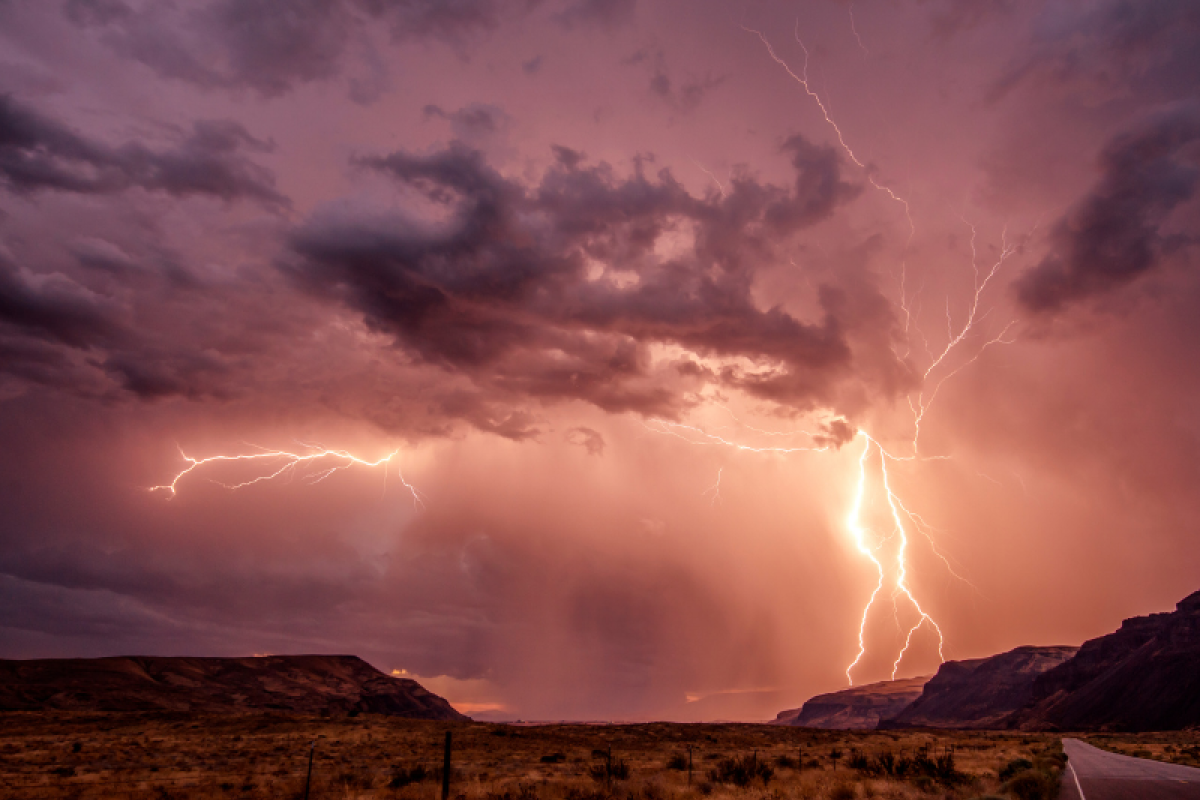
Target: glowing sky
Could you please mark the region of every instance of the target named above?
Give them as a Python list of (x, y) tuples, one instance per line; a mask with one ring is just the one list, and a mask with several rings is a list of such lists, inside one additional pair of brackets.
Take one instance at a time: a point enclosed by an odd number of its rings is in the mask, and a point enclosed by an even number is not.
[[(1189, 0), (755, 2), (650, 0), (0, 0), (0, 657), (345, 652), (420, 679), (470, 714), (522, 719), (762, 719), (845, 684), (866, 602), (882, 586), (864, 625), (855, 682), (886, 679), (918, 614), (900, 591), (894, 514), (904, 515), (906, 586), (943, 631), (946, 658), (978, 657), (1025, 644), (1075, 644), (1200, 589), (1200, 360), (1200, 200), (1200, 6)], [(939, 666), (936, 630), (917, 629), (896, 674), (928, 674)], [(298, 456), (204, 463), (164, 490), (195, 459), (279, 451)], [(878, 447), (893, 455), (886, 475), (903, 513), (887, 501)], [(328, 447), (369, 463), (312, 457)]]

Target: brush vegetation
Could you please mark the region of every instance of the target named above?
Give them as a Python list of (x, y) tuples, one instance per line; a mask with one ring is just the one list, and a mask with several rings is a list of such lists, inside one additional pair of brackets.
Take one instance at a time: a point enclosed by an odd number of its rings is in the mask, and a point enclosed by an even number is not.
[(119, 798), (187, 798), (252, 800), (303, 797), (310, 752), (313, 766), (310, 796), (314, 800), (440, 800), (444, 733), (453, 732), (451, 800), (828, 800), (1002, 797), (1012, 800), (1041, 800), (1056, 797), (1063, 759), (1058, 738), (1047, 734), (901, 731), (832, 731), (750, 724), (510, 725), (416, 721), (367, 714), (327, 718), (268, 713), (209, 716), (158, 713), (125, 715), (18, 712), (0, 714), (0, 786), (6, 796), (103, 800)]

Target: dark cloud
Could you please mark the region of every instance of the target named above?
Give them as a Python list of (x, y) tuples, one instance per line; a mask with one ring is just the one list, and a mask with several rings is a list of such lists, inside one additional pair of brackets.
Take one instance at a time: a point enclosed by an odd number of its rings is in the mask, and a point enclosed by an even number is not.
[(857, 435), (857, 428), (844, 419), (835, 419), (821, 425), (820, 431), (812, 438), (818, 446), (839, 448), (853, 440)]
[(522, 69), (525, 74), (530, 75), (536, 74), (541, 70), (544, 60), (543, 56), (539, 55), (521, 63)]
[(98, 296), (62, 274), (40, 275), (21, 269), (0, 254), (0, 326), (32, 333), (40, 338), (86, 348), (114, 338), (120, 329), (117, 319), (117, 310), (107, 298)]
[(393, 38), (397, 40), (420, 38), (433, 38), (454, 43), (460, 42), (477, 33), (494, 30), (508, 14), (524, 13), (538, 5), (538, 0), (438, 0), (358, 0), (357, 4), (374, 17), (390, 21)]
[(64, 11), (69, 20), (80, 26), (105, 25), (128, 17), (134, 12), (121, 0), (65, 0)]
[(555, 18), (566, 27), (577, 25), (597, 25), (611, 29), (632, 22), (636, 10), (637, 0), (575, 0)]
[(1194, 196), (1200, 172), (1200, 154), (1194, 144), (1200, 140), (1200, 106), (1190, 104), (1159, 114), (1148, 123), (1114, 138), (1103, 150), (1099, 159), (1102, 177), (1056, 225), (1052, 234), (1053, 250), (1043, 261), (1022, 276), (1017, 285), (1019, 300), (1029, 309), (1040, 312), (1057, 311), (1077, 301), (1116, 289), (1161, 265), (1164, 256), (1182, 240), (1162, 231), (1171, 213)]
[(598, 431), (584, 426), (570, 428), (564, 435), (565, 440), (572, 444), (584, 447), (589, 455), (603, 456), (606, 445), (604, 438)]
[(452, 112), (447, 112), (439, 106), (431, 104), (424, 107), (423, 112), (426, 119), (439, 118), (449, 122), (455, 138), (470, 143), (481, 142), (501, 134), (506, 131), (511, 124), (511, 117), (500, 107), (491, 104), (473, 103)]
[(672, 77), (663, 52), (643, 49), (623, 59), (623, 63), (630, 66), (649, 65), (651, 69), (649, 88), (651, 93), (677, 112), (686, 113), (693, 111), (702, 101), (709, 92), (718, 87), (725, 81), (725, 77), (715, 77), (707, 73), (702, 76), (692, 75), (682, 82), (675, 81)]
[(171, 149), (154, 150), (137, 141), (114, 147), (84, 136), (5, 95), (0, 95), (0, 181), (18, 193), (52, 190), (91, 194), (112, 194), (136, 187), (180, 197), (202, 195), (228, 200), (249, 199), (277, 208), (289, 205), (287, 200), (275, 190), (273, 174), (245, 157), (242, 151), (263, 152), (272, 148), (251, 136), (240, 124), (230, 121), (200, 121)]
[[(271, 0), (210, 0), (181, 7), (166, 0), (156, 0), (134, 14), (118, 0), (69, 0), (65, 7), (66, 17), (80, 26), (101, 29), (103, 41), (118, 52), (146, 65), (164, 78), (184, 81), (208, 89), (251, 90), (265, 97), (277, 97), (302, 84), (332, 79), (342, 73), (354, 44), (370, 26), (386, 25), (393, 42), (430, 38), (461, 46), (476, 34), (494, 30), (505, 18), (524, 15), (538, 3), (534, 0), (507, 3), (496, 0), (296, 0), (281, 5)], [(373, 102), (385, 81), (377, 74), (370, 82), (352, 81), (351, 92), (357, 102)]]
[[(421, 191), (451, 216), (451, 222), (435, 226), (399, 219), (388, 225), (368, 224), (360, 219), (315, 221), (294, 236), (295, 258), (286, 261), (285, 271), (316, 295), (360, 311), (371, 328), (389, 333), (403, 349), (421, 361), (470, 376), (476, 384), (542, 400), (582, 399), (610, 411), (674, 414), (685, 400), (651, 373), (650, 345), (672, 344), (707, 357), (752, 359), (755, 369), (727, 366), (719, 379), (785, 403), (803, 405), (830, 399), (835, 384), (850, 371), (852, 351), (833, 308), (841, 294), (830, 289), (818, 295), (826, 316), (818, 323), (805, 323), (780, 307), (760, 308), (751, 295), (758, 255), (765, 258), (774, 240), (821, 222), (860, 191), (840, 178), (837, 153), (796, 136), (784, 143), (798, 175), (790, 190), (735, 176), (725, 198), (694, 199), (665, 169), (651, 179), (640, 166), (629, 178), (618, 178), (608, 165), (584, 166), (581, 154), (559, 147), (557, 162), (538, 182), (527, 186), (499, 175), (479, 153), (457, 143), (425, 157), (399, 152), (361, 162)], [(663, 234), (691, 236), (691, 249), (669, 259), (654, 251)], [(631, 270), (637, 278), (628, 283), (608, 271)]]
[(660, 64), (650, 82), (651, 91), (676, 110), (685, 113), (695, 109), (709, 92), (722, 84), (725, 77), (714, 77), (708, 74), (701, 78), (692, 78), (676, 86), (665, 69)]
[(968, 3), (950, 1), (945, 7), (934, 12), (931, 18), (931, 26), (934, 36), (940, 39), (948, 39), (960, 33), (975, 29), (993, 16), (1013, 11), (1013, 0), (978, 0)]
[(1096, 104), (1116, 99), (1159, 100), (1195, 97), (1200, 84), (1200, 6), (1190, 0), (1108, 0), (1075, 13), (1071, 7), (1052, 4), (1043, 12), (1031, 51), (1016, 61), (992, 87), (989, 96), (994, 100), (1003, 97), (1018, 86), (1036, 81), (1040, 87), (1059, 86)]

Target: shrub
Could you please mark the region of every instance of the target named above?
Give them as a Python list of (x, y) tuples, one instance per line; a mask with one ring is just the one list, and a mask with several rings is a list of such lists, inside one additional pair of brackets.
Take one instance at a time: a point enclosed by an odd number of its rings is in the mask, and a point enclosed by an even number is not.
[(774, 773), (773, 767), (763, 761), (759, 761), (756, 756), (742, 756), (733, 758), (723, 759), (712, 769), (708, 771), (708, 777), (711, 782), (732, 784), (741, 787), (746, 787), (756, 779), (761, 779), (766, 787)]
[(999, 771), (998, 776), (1003, 783), (1019, 773), (1032, 769), (1034, 765), (1030, 760), (1023, 758), (1019, 758), (1009, 762)]
[(615, 759), (608, 752), (604, 751), (604, 762), (591, 766), (589, 773), (593, 780), (603, 783), (627, 780), (630, 774), (630, 769), (627, 763), (619, 758)]
[(847, 764), (850, 769), (854, 769), (863, 772), (868, 772), (871, 768), (871, 763), (867, 756), (862, 752), (856, 749), (852, 749)]
[(855, 800), (856, 796), (856, 791), (854, 785), (847, 783), (839, 783), (832, 787), (829, 794), (830, 800)]
[(566, 760), (565, 754), (561, 752), (555, 752), (555, 753), (544, 755), (539, 758), (540, 763), (550, 764), (562, 762)]
[(411, 784), (422, 782), (431, 778), (433, 774), (423, 766), (419, 764), (410, 768), (398, 764), (393, 766), (388, 786), (394, 789), (402, 788)]
[(666, 763), (667, 769), (682, 771), (687, 769), (688, 765), (688, 760), (685, 754), (675, 754), (670, 757)]
[(1058, 794), (1058, 781), (1048, 774), (1030, 770), (1021, 773), (1002, 785), (1001, 789), (1018, 800), (1053, 800)]

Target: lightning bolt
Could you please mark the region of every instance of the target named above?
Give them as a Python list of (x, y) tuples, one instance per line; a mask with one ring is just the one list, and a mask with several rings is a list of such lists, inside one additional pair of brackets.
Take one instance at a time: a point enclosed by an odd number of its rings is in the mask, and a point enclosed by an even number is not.
[[(937, 632), (939, 659), (944, 662), (944, 635), (936, 620), (924, 610), (908, 583), (908, 534), (901, 513), (913, 519), (920, 518), (907, 510), (892, 488), (887, 465), (888, 460), (909, 460), (893, 456), (865, 431), (860, 429), (857, 434), (865, 443), (859, 459), (858, 479), (851, 508), (846, 520), (846, 526), (857, 550), (872, 562), (878, 575), (877, 583), (862, 611), (858, 634), (859, 650), (845, 671), (850, 685), (854, 685), (853, 671), (866, 653), (865, 628), (872, 608), (885, 582), (885, 568), (876, 554), (884, 544), (894, 538), (898, 539), (896, 550), (896, 575), (893, 594), (893, 605), (897, 597), (903, 596), (918, 614), (918, 621), (908, 630), (904, 644), (893, 663), (891, 676), (893, 680), (917, 630), (927, 623)], [(867, 483), (867, 461), (873, 450), (879, 453), (880, 478), (892, 518), (893, 529), (889, 535), (872, 548), (867, 542), (868, 531), (862, 522), (862, 507)]]
[[(909, 647), (913, 634), (926, 622), (930, 623), (936, 631), (938, 638), (938, 649), (939, 659), (944, 663), (944, 636), (940, 627), (933, 618), (926, 613), (917, 600), (907, 582), (908, 569), (906, 560), (908, 541), (906, 530), (900, 515), (900, 509), (904, 507), (891, 489), (887, 463), (890, 456), (877, 442), (880, 452), (881, 476), (886, 497), (895, 527), (894, 533), (899, 536), (899, 545), (897, 549), (897, 576), (895, 590), (897, 594), (902, 594), (908, 599), (920, 616), (919, 620), (908, 632), (905, 643), (894, 663), (891, 677), (894, 681), (900, 664)], [(869, 436), (862, 432), (870, 440)]]
[[(149, 487), (148, 492), (166, 492), (171, 498), (177, 496), (180, 482), (186, 477), (210, 465), (236, 463), (266, 464), (266, 471), (262, 474), (241, 482), (230, 484), (215, 480), (212, 481), (229, 490), (237, 490), (285, 476), (293, 479), (301, 467), (309, 467), (315, 470), (300, 476), (310, 484), (319, 483), (335, 473), (356, 466), (372, 468), (384, 467), (385, 489), (388, 467), (400, 451), (395, 450), (380, 459), (370, 460), (341, 449), (329, 449), (301, 443), (307, 452), (296, 452), (258, 448), (259, 452), (231, 455), (217, 455), (199, 459), (189, 456), (180, 448), (180, 455), (188, 465), (177, 473), (170, 483)], [(425, 506), (423, 493), (405, 478), (401, 469), (396, 466), (400, 481), (412, 496), (415, 508), (423, 510)]]
[(874, 564), (878, 573), (878, 581), (862, 611), (858, 634), (859, 649), (854, 659), (847, 667), (845, 671), (849, 684), (854, 685), (852, 672), (866, 653), (865, 628), (869, 613), (884, 583), (884, 572), (883, 565), (875, 555), (874, 550), (866, 545), (866, 531), (861, 522), (861, 511), (865, 493), (866, 479), (866, 461), (871, 451), (873, 440), (860, 431), (859, 435), (864, 436), (865, 446), (859, 460), (859, 477), (851, 509), (846, 520), (846, 526), (858, 551)]
[(713, 181), (716, 185), (722, 198), (726, 197), (726, 186), (717, 178), (715, 174), (699, 162), (693, 159), (693, 163)]
[(854, 14), (853, 3), (851, 3), (848, 8), (851, 30), (856, 41), (865, 56), (869, 56), (869, 51), (863, 43), (856, 26)]
[(842, 149), (854, 164), (867, 172), (867, 178), (875, 188), (887, 194), (890, 198), (903, 206), (910, 229), (910, 234), (915, 232), (915, 225), (913, 221), (909, 202), (888, 186), (877, 181), (871, 168), (858, 157), (846, 141), (842, 131), (830, 114), (828, 107), (817, 92), (811, 88), (807, 72), (808, 68), (809, 53), (799, 35), (799, 20), (797, 20), (794, 37), (804, 53), (804, 63), (798, 75), (785, 60), (778, 56), (768, 39), (762, 32), (742, 25), (743, 30), (758, 37), (766, 49), (769, 56), (787, 72), (817, 104), (826, 122), (833, 130)]
[(696, 426), (654, 418), (642, 424), (653, 432), (676, 437), (694, 445), (723, 446), (746, 452), (787, 454), (799, 452), (822, 452), (829, 449), (828, 445), (803, 447), (797, 446), (754, 446), (734, 441)]
[(700, 494), (704, 496), (710, 493), (712, 494), (712, 499), (711, 504), (714, 505), (721, 500), (720, 493), (720, 487), (723, 470), (722, 466), (718, 471), (716, 482), (710, 487)]
[(922, 385), (915, 402), (909, 397), (909, 405), (914, 417), (912, 447), (914, 454), (918, 453), (921, 424), (943, 384), (967, 366), (973, 363), (991, 346), (999, 344), (1011, 344), (1014, 340), (1005, 337), (1015, 322), (1007, 323), (999, 334), (984, 342), (972, 357), (934, 381), (932, 390), (926, 399), (925, 392), (934, 374), (947, 360), (950, 355), (962, 345), (985, 315), (980, 315), (980, 307), (985, 290), (1012, 255), (1018, 251), (1018, 245), (1009, 242), (1007, 226), (1001, 232), (1001, 253), (986, 271), (981, 270), (976, 247), (977, 230), (975, 224), (963, 219), (971, 231), (970, 244), (972, 258), (971, 264), (974, 277), (972, 297), (967, 310), (966, 318), (960, 327), (955, 331), (948, 301), (946, 306), (947, 342), (942, 351), (936, 355), (931, 355), (931, 361), (924, 373)]
[[(939, 623), (925, 610), (910, 582), (909, 530), (922, 535), (952, 576), (964, 581), (936, 546), (930, 525), (917, 513), (909, 509), (894, 490), (888, 462), (941, 460), (948, 456), (920, 456), (919, 443), (921, 425), (944, 383), (975, 362), (993, 345), (1012, 343), (1007, 336), (1013, 323), (1004, 326), (1000, 333), (984, 342), (968, 360), (952, 365), (951, 356), (965, 345), (987, 313), (981, 310), (986, 290), (1018, 248), (1009, 241), (1007, 227), (1002, 231), (1000, 255), (987, 267), (981, 269), (976, 244), (978, 233), (975, 224), (962, 220), (971, 230), (973, 289), (964, 320), (956, 327), (947, 298), (947, 342), (936, 355), (916, 321), (916, 312), (909, 306), (907, 261), (900, 262), (900, 302), (906, 340), (913, 330), (922, 340), (930, 361), (922, 374), (921, 389), (907, 400), (913, 415), (912, 456), (894, 456), (864, 429), (856, 432), (865, 444), (858, 460), (858, 477), (845, 525), (854, 548), (873, 565), (877, 579), (860, 615), (857, 652), (845, 671), (849, 685), (854, 685), (853, 673), (867, 652), (866, 625), (889, 574), (879, 551), (895, 540), (892, 595), (893, 610), (900, 627), (898, 600), (906, 601), (918, 618), (905, 632), (904, 641), (892, 664), (891, 676), (894, 680), (917, 632), (928, 625), (937, 635), (939, 659), (945, 661), (945, 635)], [(809, 51), (800, 37), (798, 20), (793, 34), (805, 57), (799, 73), (776, 53), (770, 41), (761, 31), (742, 26), (744, 30), (758, 37), (770, 58), (792, 78), (816, 104), (849, 161), (865, 171), (871, 184), (903, 207), (910, 231), (904, 253), (909, 252), (916, 230), (909, 202), (875, 177), (874, 170), (858, 157), (830, 112), (828, 104), (811, 85), (808, 77)], [(812, 432), (769, 432), (744, 424), (729, 409), (719, 405), (742, 427), (764, 436), (808, 436), (811, 446), (782, 444), (754, 445), (692, 425), (657, 419), (644, 423), (650, 431), (675, 437), (693, 445), (720, 446), (753, 453), (789, 454), (804, 451), (821, 452), (827, 449)], [(868, 478), (868, 463), (877, 451), (879, 463), (879, 481), (890, 512), (892, 530), (884, 537), (870, 531), (862, 519)], [(851, 7), (849, 11), (852, 32), (864, 54), (868, 52), (859, 37)], [(702, 494), (719, 492), (721, 471), (717, 483)]]

